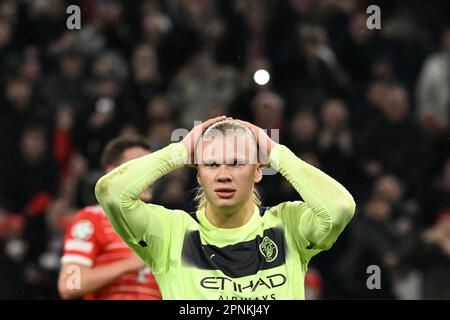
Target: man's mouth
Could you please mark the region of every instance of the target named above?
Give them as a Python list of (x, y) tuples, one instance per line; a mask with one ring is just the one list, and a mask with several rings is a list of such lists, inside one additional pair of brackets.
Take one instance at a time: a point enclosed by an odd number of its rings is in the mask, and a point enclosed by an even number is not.
[(217, 195), (221, 198), (226, 199), (233, 197), (234, 194), (236, 190), (231, 188), (219, 188), (214, 190)]

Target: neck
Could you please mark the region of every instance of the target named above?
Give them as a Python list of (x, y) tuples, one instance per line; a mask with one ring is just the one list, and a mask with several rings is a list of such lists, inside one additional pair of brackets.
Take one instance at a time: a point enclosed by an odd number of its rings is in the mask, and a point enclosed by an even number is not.
[(251, 196), (248, 201), (243, 204), (231, 207), (218, 207), (207, 203), (205, 210), (205, 214), (207, 219), (215, 226), (219, 228), (236, 228), (241, 226), (247, 223), (251, 218), (253, 214), (254, 210), (254, 204)]

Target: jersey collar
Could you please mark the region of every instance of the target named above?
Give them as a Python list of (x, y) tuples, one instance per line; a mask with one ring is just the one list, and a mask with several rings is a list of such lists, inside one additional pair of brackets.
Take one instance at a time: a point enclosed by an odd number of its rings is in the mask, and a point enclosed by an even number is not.
[(235, 228), (221, 228), (217, 227), (210, 222), (206, 216), (204, 207), (197, 211), (197, 216), (200, 224), (200, 228), (203, 232), (202, 236), (210, 237), (211, 238), (206, 240), (212, 240), (212, 242), (226, 242), (226, 244), (231, 244), (239, 242), (244, 241), (247, 236), (251, 237), (255, 229), (259, 226), (261, 219), (259, 212), (259, 209), (255, 204), (253, 214), (249, 221), (243, 225)]

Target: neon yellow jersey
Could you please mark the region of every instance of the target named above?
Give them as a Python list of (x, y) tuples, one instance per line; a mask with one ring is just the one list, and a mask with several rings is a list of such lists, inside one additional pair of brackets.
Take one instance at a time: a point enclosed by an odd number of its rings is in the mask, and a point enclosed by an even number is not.
[(187, 151), (181, 143), (173, 143), (159, 151), (121, 165), (99, 180), (95, 190), (97, 199), (107, 214), (115, 230), (123, 239), (152, 269), (164, 299), (219, 299), (230, 300), (253, 299), (267, 300), (282, 299), (304, 299), (304, 278), (309, 260), (316, 254), (331, 247), (354, 214), (355, 204), (351, 195), (342, 185), (321, 171), (298, 158), (286, 146), (278, 145), (273, 148), (270, 155), (270, 164), (288, 180), (300, 194), (304, 201), (285, 202), (270, 208), (259, 208), (255, 206), (253, 216), (245, 225), (230, 229), (217, 228), (206, 218), (204, 208), (192, 214), (179, 210), (172, 210), (153, 204), (146, 204), (139, 200), (140, 193), (161, 177), (184, 165), (187, 157)]

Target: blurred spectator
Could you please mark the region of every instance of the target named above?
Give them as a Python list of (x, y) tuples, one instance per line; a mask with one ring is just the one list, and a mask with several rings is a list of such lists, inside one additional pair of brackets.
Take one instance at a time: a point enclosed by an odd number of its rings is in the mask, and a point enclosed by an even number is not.
[(371, 61), (380, 54), (380, 45), (377, 33), (373, 30), (368, 29), (366, 25), (367, 16), (363, 13), (356, 13), (351, 16), (348, 25), (347, 33), (341, 49), (339, 52), (339, 56), (345, 69), (352, 70), (352, 83), (355, 87), (356, 90), (364, 88), (369, 81)]
[(267, 8), (263, 1), (234, 1), (235, 10), (242, 15), (245, 22), (246, 37), (245, 42), (246, 46), (245, 51), (245, 60), (252, 60), (260, 57), (265, 56), (266, 48), (265, 30), (267, 25), (268, 19)]
[(24, 44), (26, 41), (34, 42), (40, 46), (45, 46), (51, 43), (55, 39), (59, 37), (66, 29), (66, 8), (63, 0), (51, 0), (47, 1), (34, 1), (27, 5), (26, 9), (26, 14), (31, 21), (31, 27), (35, 33), (31, 36), (29, 32), (25, 32), (20, 35), (23, 39)]
[(283, 122), (284, 102), (282, 98), (277, 94), (269, 90), (265, 90), (259, 92), (254, 98), (252, 102), (252, 108), (253, 114), (254, 124), (260, 127), (267, 130), (273, 129), (277, 129), (283, 132)]
[(35, 86), (39, 85), (42, 80), (42, 68), (38, 48), (34, 47), (30, 47), (25, 50), (18, 69), (18, 76), (28, 81)]
[(217, 117), (228, 113), (228, 109), (226, 106), (219, 104), (214, 104), (210, 106), (206, 112), (206, 114), (205, 119), (209, 119)]
[[(418, 28), (417, 24), (413, 21), (412, 17), (402, 13), (398, 12), (383, 20), (383, 28), (380, 29), (381, 37), (378, 41), (377, 45), (378, 49), (377, 55), (388, 57), (395, 69), (395, 79), (402, 82), (403, 86), (411, 93), (415, 91), (415, 82), (418, 76), (422, 62), (425, 57), (428, 50), (426, 41), (424, 41), (425, 37), (422, 29)], [(414, 109), (414, 104), (411, 105)]]
[(169, 121), (174, 119), (175, 117), (172, 106), (165, 96), (156, 96), (152, 99), (148, 100), (146, 113), (147, 119), (146, 117), (147, 122), (146, 125), (150, 125), (162, 121)]
[(0, 269), (2, 276), (0, 291), (0, 299), (19, 299), (24, 297), (24, 282), (22, 272), (23, 265), (22, 262), (27, 249), (27, 243), (21, 238), (25, 222), (24, 218), (17, 214), (9, 214), (0, 209)]
[(8, 181), (8, 193), (10, 201), (10, 209), (15, 212), (23, 211), (32, 216), (40, 215), (44, 212), (53, 194), (56, 193), (58, 168), (51, 156), (48, 154), (49, 142), (46, 130), (42, 126), (36, 125), (30, 125), (24, 131), (22, 135), (20, 148), (21, 152), (21, 156), (17, 162), (11, 166), (7, 176), (1, 178)]
[(101, 78), (93, 83), (92, 91), (92, 98), (89, 104), (89, 108), (86, 108), (80, 118), (77, 145), (84, 153), (87, 157), (90, 166), (95, 168), (99, 162), (99, 153), (102, 147), (111, 139), (117, 135), (120, 126), (119, 121), (128, 120), (129, 116), (124, 107), (126, 106), (123, 102), (123, 98), (120, 83), (116, 78), (105, 77), (107, 78)]
[(450, 210), (443, 210), (439, 215), (435, 224), (421, 233), (414, 242), (411, 242), (409, 249), (403, 258), (409, 263), (421, 270), (423, 275), (422, 286), (422, 299), (450, 299), (450, 274), (448, 271), (450, 267)]
[(29, 125), (24, 130), (21, 140), (21, 157), (10, 169), (7, 176), (0, 178), (8, 180), (8, 187), (6, 191), (10, 200), (8, 208), (12, 212), (19, 212), (24, 216), (16, 234), (8, 237), (5, 249), (5, 255), (21, 264), (22, 279), (24, 282), (22, 287), (24, 291), (19, 297), (37, 299), (52, 295), (47, 289), (51, 284), (51, 280), (47, 274), (43, 273), (39, 264), (39, 259), (46, 246), (48, 235), (44, 216), (56, 192), (58, 180), (58, 167), (54, 161), (48, 153), (48, 139), (46, 131), (43, 127), (36, 125)]
[(67, 103), (62, 103), (56, 108), (55, 119), (55, 123), (52, 144), (53, 142), (54, 147), (53, 152), (53, 156), (60, 166), (61, 170), (65, 170), (68, 163), (69, 158), (72, 152), (72, 131), (75, 124), (75, 108), (71, 104)]
[(33, 89), (30, 83), (20, 78), (11, 78), (6, 82), (2, 102), (2, 110), (0, 120), (0, 145), (2, 157), (1, 162), (5, 162), (8, 166), (12, 162), (14, 162), (19, 155), (17, 146), (20, 144), (20, 139), (23, 130), (27, 123), (34, 119), (38, 118), (38, 113), (32, 108), (33, 93)]
[(14, 60), (14, 46), (11, 27), (11, 22), (5, 19), (0, 18), (0, 56), (2, 59), (0, 62), (0, 71), (2, 71), (0, 76), (2, 80), (5, 80), (5, 76), (7, 75), (11, 65)]
[(133, 115), (137, 122), (141, 117), (142, 108), (145, 104), (147, 100), (153, 98), (153, 96), (159, 93), (161, 89), (162, 83), (161, 75), (159, 71), (159, 65), (158, 58), (154, 49), (151, 45), (143, 44), (135, 47), (131, 60), (131, 74), (132, 80), (129, 96), (130, 100), (134, 101), (135, 105), (134, 107), (136, 114)]
[(322, 108), (320, 117), (322, 126), (317, 139), (319, 156), (324, 170), (337, 179), (347, 185), (350, 184), (348, 173), (351, 169), (353, 161), (354, 149), (353, 133), (349, 125), (349, 116), (347, 108), (343, 101), (336, 99), (329, 99), (324, 104)]
[(129, 29), (128, 24), (124, 23), (124, 13), (126, 9), (121, 1), (113, 0), (101, 0), (95, 2), (95, 10), (94, 15), (95, 19), (93, 23), (96, 27), (96, 31), (102, 34), (105, 42), (105, 46), (109, 48), (115, 49), (125, 53), (129, 53), (130, 46), (132, 37)]
[(443, 131), (449, 126), (450, 112), (450, 79), (449, 75), (450, 71), (450, 29), (446, 28), (442, 34), (441, 50), (429, 56), (424, 63), (420, 76), (417, 83), (417, 111), (419, 119), (424, 127), (428, 131)]
[[(88, 167), (86, 159), (78, 152), (73, 152), (68, 160), (66, 171), (59, 190), (59, 197), (54, 202), (60, 201), (68, 207), (73, 208), (83, 207), (90, 204), (94, 203), (92, 200), (93, 196), (91, 191), (92, 186), (87, 181), (89, 177), (88, 172)], [(90, 195), (85, 195), (88, 191)]]
[(406, 199), (405, 194), (407, 194), (405, 187), (397, 177), (390, 175), (383, 175), (375, 180), (373, 194), (382, 198), (388, 202), (392, 209), (393, 217), (397, 219), (397, 228), (401, 234), (406, 234), (411, 233), (418, 222), (418, 205), (416, 199)]
[(379, 56), (374, 58), (374, 59), (371, 64), (371, 73), (372, 77), (375, 81), (379, 81), (386, 82), (386, 83), (391, 82), (391, 83), (395, 81), (395, 75), (394, 68), (391, 61), (389, 57), (381, 55)]
[(404, 181), (417, 187), (422, 179), (426, 166), (426, 150), (425, 141), (420, 129), (408, 114), (409, 106), (409, 99), (408, 94), (404, 88), (399, 86), (394, 86), (387, 91), (381, 106), (382, 115), (380, 117), (369, 119), (367, 131), (368, 136), (365, 142), (366, 156), (369, 160), (366, 164), (366, 170), (371, 173), (376, 175), (382, 171), (389, 172), (394, 172)]
[(314, 114), (310, 111), (300, 111), (295, 113), (292, 120), (288, 134), (286, 134), (286, 138), (293, 151), (298, 153), (303, 152), (317, 152), (317, 141), (318, 127), (317, 120)]
[(350, 78), (341, 64), (336, 54), (329, 45), (328, 41), (327, 32), (322, 26), (314, 24), (301, 24), (297, 29), (296, 37), (294, 44), (288, 43), (292, 49), (287, 49), (283, 61), (278, 62), (280, 66), (275, 65), (274, 80), (280, 88), (280, 92), (286, 95), (289, 103), (293, 105), (304, 105), (317, 106), (330, 96), (344, 96), (350, 88)]
[(440, 174), (436, 178), (432, 180), (433, 182), (430, 187), (425, 194), (426, 195), (423, 201), (423, 222), (428, 226), (435, 222), (437, 218), (439, 213), (450, 208), (450, 158), (448, 158), (443, 167)]
[(170, 120), (165, 120), (161, 121), (155, 122), (150, 125), (147, 131), (146, 139), (153, 151), (154, 150), (158, 150), (172, 142), (171, 139), (172, 132), (177, 128), (174, 122)]
[[(401, 239), (396, 235), (394, 223), (392, 216), (392, 209), (389, 203), (380, 197), (374, 196), (364, 206), (357, 221), (353, 223), (351, 231), (351, 237), (349, 243), (349, 247), (342, 257), (338, 267), (339, 272), (342, 276), (343, 286), (345, 292), (344, 296), (348, 298), (377, 298), (390, 299), (395, 298), (393, 284), (396, 269), (398, 266), (398, 253)], [(380, 278), (380, 289), (370, 290), (366, 285), (367, 279), (370, 275), (366, 273), (367, 267), (373, 265), (377, 266), (381, 269)]]
[(81, 55), (73, 51), (69, 51), (61, 55), (59, 59), (59, 71), (52, 74), (46, 77), (43, 89), (41, 94), (42, 94), (44, 101), (49, 107), (54, 107), (59, 103), (65, 101), (73, 101), (82, 106), (84, 102), (83, 98), (86, 94), (86, 80), (84, 73), (85, 61)]
[(318, 271), (313, 268), (309, 268), (305, 276), (305, 299), (308, 300), (318, 300), (322, 299), (323, 280)]
[(163, 178), (157, 185), (154, 191), (155, 198), (155, 202), (160, 203), (165, 206), (169, 208), (179, 208), (188, 212), (195, 211), (195, 208), (189, 204), (189, 199), (188, 201), (189, 193), (185, 191), (188, 190), (188, 185), (190, 177), (189, 174), (189, 169), (184, 169), (175, 171)]
[(181, 123), (187, 128), (192, 128), (195, 121), (205, 120), (205, 114), (209, 107), (214, 104), (219, 103), (223, 105), (229, 105), (236, 94), (237, 89), (236, 84), (237, 80), (234, 68), (228, 67), (221, 67), (215, 64), (209, 55), (199, 54), (193, 58), (192, 62), (182, 69), (176, 77), (170, 87), (168, 97), (173, 104), (176, 110), (182, 111)]
[(142, 25), (145, 42), (149, 44), (157, 47), (163, 39), (170, 31), (172, 27), (172, 23), (168, 16), (164, 14), (156, 1), (147, 1), (142, 4), (143, 12), (144, 13), (142, 21)]
[(390, 83), (382, 80), (373, 80), (368, 86), (366, 93), (366, 103), (369, 110), (363, 109), (360, 114), (362, 116), (366, 114), (367, 119), (375, 119), (375, 121), (382, 121), (376, 118), (382, 117), (383, 109), (384, 102), (388, 93), (391, 88)]
[(92, 64), (92, 76), (96, 79), (113, 79), (117, 81), (122, 81), (126, 78), (128, 70), (128, 66), (126, 61), (115, 51), (105, 51), (100, 54), (96, 56)]

